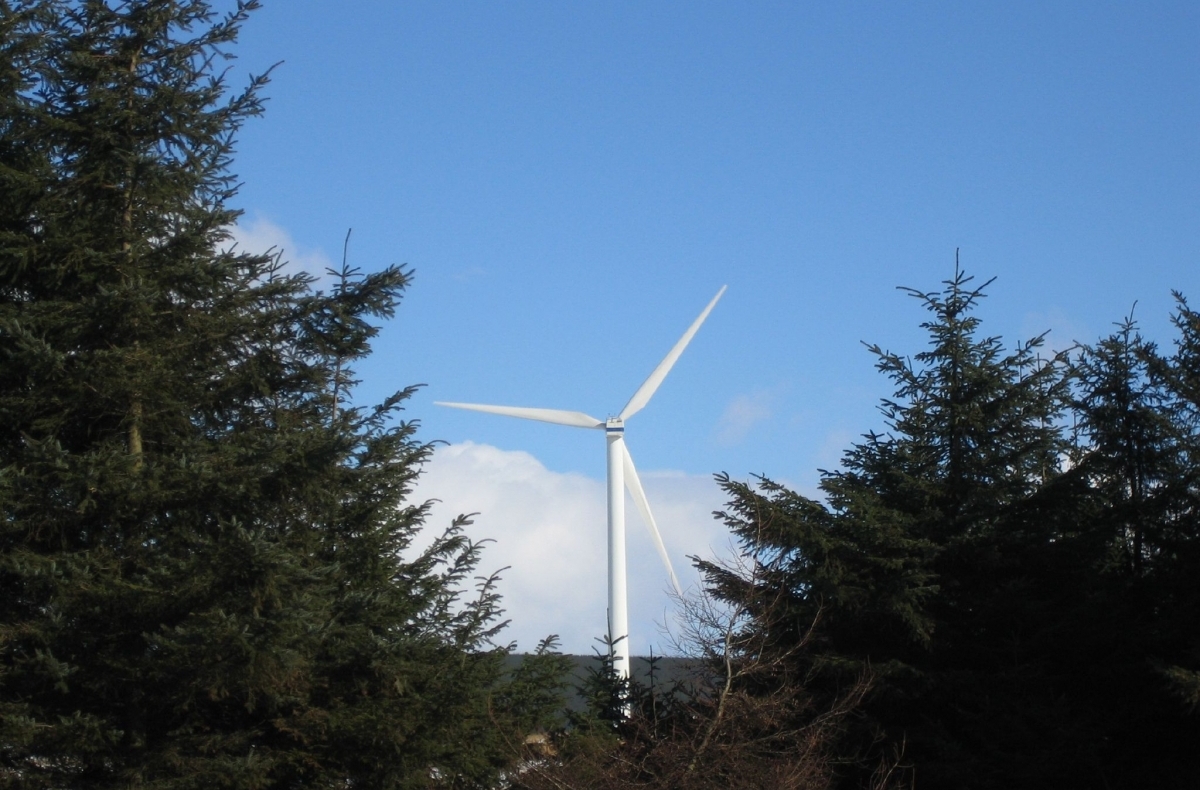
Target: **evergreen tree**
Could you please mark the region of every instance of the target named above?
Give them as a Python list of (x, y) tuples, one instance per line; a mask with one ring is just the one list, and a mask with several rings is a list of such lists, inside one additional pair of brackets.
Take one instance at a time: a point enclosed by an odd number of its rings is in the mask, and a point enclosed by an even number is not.
[(230, 98), (219, 65), (255, 1), (218, 18), (202, 0), (32, 0), (0, 4), (0, 428), (0, 782), (19, 787), (235, 787), (488, 785), (514, 760), (508, 742), (544, 718), (549, 704), (536, 688), (536, 661), (515, 686), (503, 683), (503, 650), (490, 647), (500, 612), (493, 577), (464, 599), (481, 555), (459, 520), (421, 553), (412, 548), (428, 508), (405, 502), (429, 448), (397, 414), (412, 388), (371, 409), (354, 405), (352, 365), (368, 353), (374, 320), (390, 317), (412, 274), (394, 266), (365, 276), (344, 267), (330, 293), (312, 292), (308, 276), (289, 274), (278, 257), (226, 251), (236, 181), (229, 169), (235, 132), (259, 110), (263, 77)]
[[(842, 471), (823, 474), (827, 504), (811, 501), (766, 479), (753, 486), (722, 479), (731, 501), (726, 521), (759, 563), (753, 576), (704, 563), (711, 589), (730, 602), (749, 595), (767, 604), (784, 595), (793, 614), (790, 622), (754, 616), (745, 628), (779, 656), (793, 650), (814, 694), (828, 701), (868, 666), (878, 679), (861, 727), (849, 730), (841, 747), (844, 787), (866, 782), (861, 756), (883, 744), (902, 745), (918, 786), (938, 788), (1186, 787), (1200, 782), (1200, 761), (1192, 747), (1200, 727), (1194, 712), (1200, 654), (1194, 626), (1200, 612), (1197, 498), (1200, 321), (1181, 298), (1175, 322), (1181, 333), (1173, 357), (1162, 357), (1128, 319), (1100, 343), (1043, 361), (1038, 354), (1039, 338), (1006, 353), (996, 338), (980, 338), (973, 310), (983, 292), (958, 271), (940, 294), (911, 291), (931, 313), (928, 348), (911, 360), (871, 346), (896, 393), (882, 404), (888, 432), (869, 434), (844, 456)], [(806, 649), (796, 651), (811, 623), (814, 635)]]
[(1200, 732), (1186, 705), (1169, 695), (1169, 678), (1182, 683), (1187, 698), (1188, 667), (1196, 667), (1197, 562), (1195, 431), (1190, 398), (1194, 340), (1187, 305), (1181, 297), (1175, 325), (1182, 331), (1174, 359), (1161, 356), (1156, 346), (1142, 337), (1131, 317), (1123, 321), (1112, 335), (1081, 351), (1074, 366), (1076, 398), (1074, 411), (1081, 434), (1075, 471), (1087, 484), (1087, 497), (1079, 499), (1077, 514), (1081, 559), (1089, 570), (1088, 597), (1064, 620), (1062, 673), (1070, 674), (1077, 719), (1093, 724), (1098, 762), (1112, 786), (1170, 786), (1200, 782), (1200, 769), (1189, 745)]
[(1170, 394), (1174, 430), (1182, 449), (1178, 481), (1174, 488), (1174, 511), (1158, 533), (1157, 557), (1154, 565), (1163, 630), (1171, 636), (1159, 662), (1193, 715), (1200, 704), (1200, 637), (1193, 626), (1200, 618), (1200, 587), (1195, 582), (1200, 576), (1200, 316), (1177, 291), (1177, 309), (1172, 319), (1178, 332), (1174, 353), (1165, 365), (1158, 368), (1158, 374)]
[[(895, 395), (882, 403), (887, 433), (869, 433), (844, 456), (842, 471), (824, 473), (821, 485), (828, 503), (815, 502), (766, 479), (755, 486), (722, 479), (732, 501), (725, 520), (747, 549), (763, 559), (755, 584), (765, 601), (786, 592), (793, 615), (771, 638), (777, 651), (790, 650), (814, 627), (813, 643), (797, 657), (826, 705), (866, 670), (878, 678), (861, 727), (850, 732), (842, 748), (848, 787), (868, 779), (855, 765), (871, 765), (868, 755), (902, 746), (923, 787), (1019, 786), (1037, 770), (1037, 754), (1027, 753), (1023, 766), (1013, 758), (1023, 750), (1051, 748), (1029, 729), (1035, 721), (1052, 730), (1058, 719), (1040, 693), (1043, 669), (1034, 654), (1053, 561), (1040, 550), (1053, 543), (1053, 518), (1040, 497), (1057, 477), (1064, 443), (1058, 424), (1066, 390), (1061, 360), (1039, 357), (1040, 337), (1007, 352), (997, 337), (979, 337), (979, 318), (973, 313), (985, 290), (959, 270), (940, 293), (908, 290), (932, 316), (924, 324), (930, 346), (912, 359), (871, 345), (878, 367), (893, 383)], [(712, 589), (727, 600), (746, 595), (746, 577), (703, 563)]]
[(1072, 369), (1078, 395), (1074, 410), (1082, 441), (1076, 459), (1092, 490), (1103, 504), (1094, 528), (1102, 543), (1106, 568), (1129, 578), (1143, 577), (1151, 571), (1161, 543), (1161, 535), (1177, 501), (1176, 483), (1184, 479), (1182, 449), (1163, 375), (1169, 369), (1154, 345), (1143, 339), (1131, 317), (1118, 324), (1118, 331), (1094, 345), (1082, 348)]

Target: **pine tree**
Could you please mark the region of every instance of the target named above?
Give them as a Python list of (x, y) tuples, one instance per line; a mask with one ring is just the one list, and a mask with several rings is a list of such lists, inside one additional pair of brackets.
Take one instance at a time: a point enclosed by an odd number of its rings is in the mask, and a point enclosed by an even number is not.
[(230, 168), (236, 130), (259, 111), (263, 76), (230, 97), (219, 64), (256, 2), (243, 2), (222, 18), (199, 0), (33, 0), (0, 4), (0, 92), (0, 607), (0, 781), (19, 787), (231, 787), (488, 785), (516, 758), (508, 743), (546, 716), (548, 702), (503, 682), (503, 650), (491, 646), (501, 612), (492, 577), (465, 598), (481, 555), (459, 519), (423, 552), (412, 548), (428, 509), (406, 501), (429, 447), (398, 414), (412, 388), (368, 409), (352, 401), (353, 363), (368, 353), (375, 320), (390, 318), (412, 274), (395, 266), (367, 275), (345, 268), (329, 293), (311, 291), (311, 277), (290, 274), (278, 256), (226, 251), (236, 182)]

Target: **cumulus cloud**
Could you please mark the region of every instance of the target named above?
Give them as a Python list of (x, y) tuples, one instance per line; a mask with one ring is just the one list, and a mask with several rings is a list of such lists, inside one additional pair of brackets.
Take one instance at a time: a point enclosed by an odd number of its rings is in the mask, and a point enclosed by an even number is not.
[(317, 279), (316, 288), (329, 280), (327, 270), (333, 267), (333, 262), (321, 248), (309, 248), (299, 245), (287, 230), (262, 216), (256, 214), (251, 217), (243, 216), (239, 223), (229, 228), (231, 239), (226, 249), (235, 248), (240, 252), (262, 254), (271, 251), (282, 254), (282, 260), (286, 263), (285, 271), (292, 273), (304, 272)]
[[(551, 471), (528, 453), (468, 442), (440, 447), (425, 470), (414, 494), (418, 501), (437, 498), (426, 530), (434, 531), (461, 513), (479, 513), (467, 533), (474, 539), (490, 538), (496, 542), (486, 548), (480, 572), (485, 573), (507, 566), (500, 585), (506, 615), (512, 622), (499, 641), (516, 641), (520, 650), (532, 650), (543, 636), (558, 633), (565, 651), (590, 654), (606, 628), (607, 594), (607, 546), (605, 481), (580, 474)], [(639, 470), (649, 501), (683, 588), (698, 585), (699, 579), (687, 555), (710, 557), (728, 547), (727, 532), (710, 515), (722, 506), (722, 493), (708, 476)], [(667, 647), (659, 626), (674, 617), (669, 578), (632, 502), (627, 500), (627, 542), (631, 647), (635, 654), (662, 653)]]
[(772, 417), (774, 412), (773, 408), (778, 394), (775, 390), (759, 390), (752, 393), (738, 395), (727, 406), (719, 421), (717, 431), (718, 441), (726, 445), (737, 444), (746, 438), (752, 428)]

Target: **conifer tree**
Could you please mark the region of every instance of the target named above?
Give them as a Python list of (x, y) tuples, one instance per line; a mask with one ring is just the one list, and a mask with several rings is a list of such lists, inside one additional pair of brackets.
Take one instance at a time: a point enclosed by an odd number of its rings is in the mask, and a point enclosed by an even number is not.
[(1160, 657), (1159, 664), (1171, 679), (1177, 693), (1188, 706), (1189, 711), (1194, 717), (1200, 707), (1200, 637), (1193, 626), (1200, 618), (1200, 586), (1195, 583), (1200, 576), (1200, 314), (1191, 307), (1181, 293), (1175, 292), (1177, 308), (1172, 320), (1178, 332), (1174, 353), (1157, 374), (1170, 394), (1172, 421), (1181, 449), (1180, 473), (1174, 485), (1176, 506), (1160, 532), (1155, 567), (1164, 632), (1171, 635), (1171, 653)]
[[(861, 727), (850, 731), (842, 747), (847, 787), (869, 779), (853, 766), (872, 765), (864, 756), (904, 745), (905, 759), (919, 766), (920, 784), (932, 787), (988, 787), (1018, 776), (998, 752), (1011, 748), (1005, 734), (1030, 706), (1039, 667), (1019, 644), (1038, 628), (1011, 591), (1034, 584), (1027, 548), (1045, 543), (1049, 521), (1033, 517), (1041, 489), (1058, 475), (1063, 441), (1057, 422), (1065, 397), (1062, 364), (1039, 356), (1040, 337), (1007, 352), (997, 337), (981, 337), (975, 309), (986, 289), (958, 270), (941, 292), (907, 291), (927, 309), (928, 348), (911, 358), (870, 345), (879, 369), (892, 381), (895, 395), (881, 404), (887, 432), (868, 434), (845, 454), (841, 471), (824, 473), (821, 485), (828, 504), (813, 501), (767, 479), (753, 486), (726, 479), (721, 480), (732, 501), (724, 519), (746, 548), (764, 559), (756, 583), (765, 601), (786, 590), (794, 616), (772, 636), (778, 650), (790, 650), (816, 622), (812, 644), (797, 657), (826, 706), (866, 670), (877, 678)], [(746, 595), (745, 578), (704, 562), (711, 589), (729, 600)]]
[[(1192, 398), (1194, 331), (1186, 302), (1180, 297), (1175, 322), (1180, 332), (1175, 355), (1169, 359), (1141, 335), (1131, 317), (1119, 323), (1116, 331), (1093, 345), (1082, 348), (1073, 367), (1076, 396), (1074, 410), (1081, 435), (1074, 470), (1086, 484), (1086, 496), (1076, 500), (1079, 565), (1088, 570), (1087, 596), (1064, 619), (1061, 668), (1072, 680), (1069, 689), (1076, 706), (1075, 717), (1095, 732), (1096, 760), (1112, 786), (1172, 785), (1195, 782), (1200, 769), (1189, 745), (1198, 733), (1198, 723), (1189, 711), (1191, 669), (1197, 666), (1195, 623), (1200, 611), (1195, 581), (1200, 570), (1197, 560), (1195, 431)], [(1182, 701), (1170, 695), (1172, 681), (1178, 685)]]
[(869, 434), (843, 457), (843, 470), (823, 475), (826, 504), (810, 500), (766, 479), (753, 486), (722, 478), (731, 500), (726, 522), (761, 563), (752, 577), (703, 563), (712, 590), (730, 602), (751, 594), (766, 602), (786, 596), (794, 614), (791, 623), (754, 617), (746, 628), (779, 656), (796, 647), (807, 624), (817, 622), (809, 647), (795, 653), (815, 695), (828, 701), (868, 666), (877, 682), (864, 704), (863, 727), (849, 729), (841, 749), (843, 787), (866, 782), (861, 755), (884, 745), (902, 746), (918, 786), (929, 788), (1183, 787), (1200, 782), (1200, 760), (1191, 746), (1200, 730), (1195, 710), (1200, 651), (1193, 626), (1200, 615), (1197, 486), (1200, 321), (1181, 298), (1175, 320), (1180, 333), (1174, 356), (1164, 358), (1129, 319), (1099, 343), (1043, 360), (1036, 339), (1005, 353), (997, 338), (980, 338), (973, 310), (983, 293), (958, 271), (940, 294), (911, 291), (930, 312), (928, 348), (912, 359), (871, 347), (896, 393), (882, 404), (888, 431)]
[(21, 787), (234, 787), (488, 785), (512, 761), (506, 742), (547, 714), (544, 694), (502, 684), (503, 650), (490, 647), (501, 611), (492, 578), (468, 595), (481, 549), (464, 535), (461, 518), (421, 553), (412, 548), (428, 508), (406, 502), (428, 447), (398, 415), (411, 387), (371, 409), (354, 404), (352, 365), (368, 353), (375, 321), (391, 316), (412, 274), (394, 266), (366, 275), (345, 268), (329, 293), (311, 291), (311, 277), (289, 273), (278, 256), (227, 251), (236, 183), (230, 167), (236, 130), (259, 111), (263, 77), (230, 96), (220, 65), (255, 1), (218, 18), (202, 0), (29, 0), (0, 3), (0, 483), (0, 783)]
[(1182, 448), (1163, 375), (1168, 368), (1154, 345), (1143, 338), (1131, 316), (1120, 323), (1116, 332), (1092, 346), (1082, 347), (1072, 370), (1078, 396), (1075, 406), (1076, 424), (1085, 440), (1077, 460), (1092, 489), (1103, 502), (1100, 520), (1093, 528), (1103, 543), (1106, 556), (1097, 559), (1129, 578), (1141, 577), (1151, 571), (1161, 541), (1160, 535), (1173, 508), (1173, 499), (1179, 494), (1174, 484), (1181, 479)]

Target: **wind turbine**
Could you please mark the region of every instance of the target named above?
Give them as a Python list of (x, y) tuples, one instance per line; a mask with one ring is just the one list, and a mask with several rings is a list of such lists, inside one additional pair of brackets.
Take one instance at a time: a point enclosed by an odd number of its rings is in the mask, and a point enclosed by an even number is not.
[(608, 573), (608, 632), (612, 641), (611, 654), (614, 670), (621, 678), (628, 678), (630, 670), (626, 582), (625, 515), (624, 489), (628, 488), (661, 557), (676, 592), (682, 592), (635, 468), (624, 440), (624, 422), (645, 407), (727, 288), (723, 285), (720, 290), (639, 388), (617, 416), (602, 421), (581, 412), (549, 409), (446, 402), (436, 402), (437, 405), (516, 417), (575, 427), (605, 430), (607, 443)]

